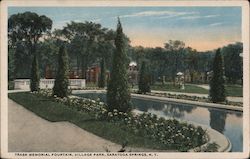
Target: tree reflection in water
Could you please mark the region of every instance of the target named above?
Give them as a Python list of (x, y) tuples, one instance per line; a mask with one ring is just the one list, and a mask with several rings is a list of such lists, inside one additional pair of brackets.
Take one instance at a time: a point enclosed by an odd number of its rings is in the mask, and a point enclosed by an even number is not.
[(132, 98), (132, 102), (134, 106), (136, 106), (137, 109), (141, 111), (147, 112), (149, 109), (158, 110), (162, 110), (164, 107), (164, 103), (157, 102), (149, 100), (144, 100)]
[(210, 113), (210, 124), (211, 128), (212, 128), (220, 132), (221, 133), (223, 133), (225, 128), (225, 125), (227, 114), (226, 112), (217, 110), (209, 109), (208, 109)]
[(194, 109), (198, 108), (195, 106), (191, 106), (178, 104), (166, 103), (168, 104), (164, 104), (164, 108), (163, 111), (166, 116), (174, 118), (180, 118), (184, 117), (185, 113), (191, 113)]
[(185, 114), (186, 113), (191, 113), (195, 108), (196, 110), (196, 106), (192, 106), (177, 104), (168, 103), (153, 101), (148, 100), (132, 99), (133, 104), (135, 105), (138, 110), (146, 112), (150, 109), (157, 111), (162, 111), (164, 114), (165, 115), (172, 118), (182, 118)]

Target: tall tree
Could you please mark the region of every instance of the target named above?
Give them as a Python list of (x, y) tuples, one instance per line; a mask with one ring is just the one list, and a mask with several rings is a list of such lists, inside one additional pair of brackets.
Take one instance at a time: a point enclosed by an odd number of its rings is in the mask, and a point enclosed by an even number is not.
[(107, 96), (107, 102), (108, 106), (107, 108), (110, 112), (114, 109), (116, 109), (123, 112), (127, 112), (131, 110), (130, 93), (128, 85), (128, 80), (127, 69), (128, 65), (127, 61), (127, 56), (125, 51), (125, 47), (124, 36), (121, 23), (118, 17), (118, 21), (117, 28), (115, 42), (116, 49), (113, 56), (113, 60), (111, 74), (111, 78), (108, 85)]
[(63, 44), (62, 44), (59, 50), (58, 61), (57, 75), (55, 81), (55, 83), (53, 89), (53, 94), (58, 96), (59, 97), (67, 97), (68, 93), (68, 89), (69, 81), (68, 82), (69, 71), (68, 56)]
[(150, 77), (148, 69), (145, 61), (143, 61), (141, 67), (139, 77), (139, 92), (145, 94), (146, 92), (150, 92)]
[(224, 83), (225, 85), (224, 68), (224, 64), (222, 54), (220, 49), (217, 49), (216, 52), (213, 63), (213, 73), (212, 77), (210, 81), (210, 88), (209, 95), (211, 99), (211, 101), (215, 103), (220, 102), (226, 101), (225, 100), (226, 97), (225, 92), (225, 88)]
[[(52, 20), (49, 18), (43, 15), (39, 16), (38, 14), (30, 12), (23, 12), (25, 13), (20, 13), (12, 15), (10, 17), (8, 20), (8, 28), (9, 44), (14, 45), (18, 42), (23, 41), (28, 49), (29, 53), (34, 56), (32, 64), (32, 67), (37, 67), (37, 63), (36, 46), (39, 40), (43, 35), (48, 33), (51, 30), (52, 26)], [(37, 91), (39, 87), (39, 73), (37, 73), (38, 69), (34, 68), (30, 68), (32, 69), (31, 74), (31, 85), (34, 85), (31, 87), (31, 91)]]
[(106, 59), (102, 58), (101, 63), (101, 71), (98, 83), (98, 87), (100, 88), (104, 88), (106, 83), (106, 71), (105, 64), (105, 60)]

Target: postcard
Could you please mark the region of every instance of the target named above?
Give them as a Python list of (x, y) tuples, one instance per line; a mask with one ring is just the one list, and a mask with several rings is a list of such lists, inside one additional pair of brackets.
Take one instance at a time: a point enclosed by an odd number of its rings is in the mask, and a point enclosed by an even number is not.
[(227, 0), (209, 1), (154, 1), (149, 0), (139, 1), (105, 0), (83, 1), (47, 1), (11, 0), (1, 2), (1, 137), (1, 158), (109, 158), (123, 159), (130, 158), (146, 159), (181, 158), (249, 158), (249, 133), (249, 3), (245, 1), (231, 1)]

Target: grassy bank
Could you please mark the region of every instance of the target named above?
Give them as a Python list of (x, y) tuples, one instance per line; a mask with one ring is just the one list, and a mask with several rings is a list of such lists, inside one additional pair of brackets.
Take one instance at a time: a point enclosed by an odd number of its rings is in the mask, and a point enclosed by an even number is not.
[(185, 88), (184, 90), (180, 89), (178, 85), (175, 85), (175, 86), (171, 83), (167, 83), (163, 85), (159, 83), (157, 83), (151, 86), (151, 90), (169, 91), (176, 92), (191, 93), (207, 94), (209, 93), (209, 91), (203, 88), (193, 85), (185, 84)]
[(39, 116), (47, 120), (52, 122), (61, 121), (68, 121), (92, 133), (109, 140), (119, 144), (123, 144), (126, 140), (128, 142), (128, 146), (133, 147), (138, 147), (154, 149), (163, 149), (162, 145), (152, 140), (140, 135), (136, 135), (131, 132), (127, 131), (122, 128), (126, 125), (119, 124), (115, 124), (105, 121), (97, 120), (92, 116), (86, 113), (78, 111), (67, 106), (61, 103), (55, 102), (51, 99), (39, 96), (33, 94), (27, 93), (13, 93), (9, 94), (9, 98), (33, 112)]
[(243, 95), (243, 87), (239, 85), (226, 85), (225, 89), (226, 89), (227, 96), (231, 96), (242, 97)]
[[(185, 84), (185, 88), (186, 89), (182, 90), (176, 85), (175, 87), (172, 83), (167, 83), (163, 85), (160, 83), (158, 83), (151, 86), (152, 91), (153, 90), (168, 91), (177, 92), (190, 93), (205, 94), (209, 94), (209, 90), (202, 88), (198, 86), (194, 85)], [(242, 86), (238, 85), (225, 85), (225, 88), (227, 96), (243, 97), (243, 90)]]

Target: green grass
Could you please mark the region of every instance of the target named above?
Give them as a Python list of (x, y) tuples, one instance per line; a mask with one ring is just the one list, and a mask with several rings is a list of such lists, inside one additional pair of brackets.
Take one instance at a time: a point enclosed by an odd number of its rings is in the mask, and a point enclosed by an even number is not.
[[(187, 84), (185, 84), (185, 89), (183, 90), (179, 89), (179, 87), (177, 86), (175, 86), (171, 83), (167, 83), (164, 85), (161, 84), (161, 83), (157, 83), (151, 86), (151, 90), (169, 91), (176, 92), (191, 93), (204, 94), (208, 94), (209, 92), (209, 90), (193, 85)], [(227, 96), (231, 96), (242, 97), (243, 95), (243, 89), (241, 85), (226, 85), (225, 87)]]
[(243, 87), (240, 85), (226, 85), (225, 89), (226, 89), (227, 96), (231, 96), (242, 97), (243, 95)]
[(177, 85), (175, 86), (171, 83), (167, 83), (163, 85), (159, 83), (157, 83), (151, 86), (151, 90), (169, 91), (177, 92), (190, 93), (208, 94), (209, 92), (209, 91), (203, 88), (193, 85), (185, 84), (185, 88), (184, 90), (180, 89)]
[(163, 149), (163, 146), (158, 143), (154, 141), (139, 135), (135, 135), (131, 132), (129, 132), (124, 129), (125, 125), (121, 124), (116, 124), (104, 121), (97, 120), (92, 116), (88, 114), (81, 112), (77, 111), (72, 108), (72, 109), (65, 105), (60, 103), (54, 102), (50, 99), (44, 97), (40, 97), (27, 92), (23, 93), (14, 93), (8, 94), (9, 98), (13, 100), (27, 109), (33, 112), (39, 116), (47, 120), (52, 122), (61, 121), (68, 121), (80, 127), (81, 128), (86, 130), (106, 139), (122, 145), (126, 141), (128, 141), (128, 146), (133, 147), (140, 147), (154, 149)]

